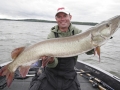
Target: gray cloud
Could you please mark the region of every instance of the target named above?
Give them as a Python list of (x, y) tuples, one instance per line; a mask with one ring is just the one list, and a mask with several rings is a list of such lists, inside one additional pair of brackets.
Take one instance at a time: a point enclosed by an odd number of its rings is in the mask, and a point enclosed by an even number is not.
[(0, 18), (11, 18), (15, 19), (19, 18), (29, 18), (34, 19), (32, 18), (40, 19), (51, 20), (55, 20), (54, 17), (55, 13), (57, 8), (63, 6), (67, 8), (73, 16), (72, 21), (95, 22), (100, 22), (107, 19), (120, 14), (120, 9), (119, 11), (120, 5), (120, 1), (118, 0), (63, 0), (65, 1), (59, 0), (18, 0), (0, 0)]

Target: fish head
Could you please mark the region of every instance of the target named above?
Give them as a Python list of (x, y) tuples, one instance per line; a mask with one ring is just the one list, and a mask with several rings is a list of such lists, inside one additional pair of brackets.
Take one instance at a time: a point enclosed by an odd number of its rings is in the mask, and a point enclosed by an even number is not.
[(120, 29), (120, 15), (115, 17), (114, 17), (108, 20), (101, 23), (103, 25), (100, 25), (100, 27), (98, 31), (100, 35), (106, 39), (111, 37), (118, 29), (119, 27)]
[(120, 15), (115, 17), (114, 17), (106, 21), (104, 21), (97, 25), (92, 29), (93, 31), (92, 30), (91, 35), (92, 43), (97, 46), (100, 46), (106, 43), (110, 38), (118, 29), (119, 27), (120, 29)]

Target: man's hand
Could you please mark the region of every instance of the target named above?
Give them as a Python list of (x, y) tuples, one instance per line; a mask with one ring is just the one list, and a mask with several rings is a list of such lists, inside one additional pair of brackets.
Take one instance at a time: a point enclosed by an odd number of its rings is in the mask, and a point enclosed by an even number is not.
[(42, 67), (44, 67), (49, 63), (53, 63), (54, 61), (54, 57), (44, 56), (41, 57), (42, 61)]

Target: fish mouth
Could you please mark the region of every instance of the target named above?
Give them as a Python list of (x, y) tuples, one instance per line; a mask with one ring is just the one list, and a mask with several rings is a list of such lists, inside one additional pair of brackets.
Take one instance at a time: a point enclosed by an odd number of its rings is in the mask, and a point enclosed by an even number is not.
[(120, 28), (120, 15), (117, 19), (116, 27), (117, 25), (116, 29), (113, 29), (115, 30), (111, 32), (114, 33)]

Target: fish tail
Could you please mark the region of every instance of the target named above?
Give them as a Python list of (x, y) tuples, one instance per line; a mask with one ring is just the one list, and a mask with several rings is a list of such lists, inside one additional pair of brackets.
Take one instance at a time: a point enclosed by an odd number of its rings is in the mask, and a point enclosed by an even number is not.
[(13, 80), (14, 76), (14, 72), (10, 72), (8, 68), (8, 65), (4, 66), (0, 71), (0, 76), (6, 76), (7, 84), (7, 85), (9, 88)]

